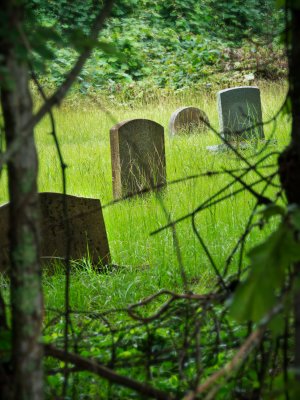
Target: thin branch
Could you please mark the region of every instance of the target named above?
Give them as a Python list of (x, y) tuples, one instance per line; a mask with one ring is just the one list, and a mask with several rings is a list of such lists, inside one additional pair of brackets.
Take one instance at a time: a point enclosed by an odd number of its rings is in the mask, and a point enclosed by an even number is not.
[(237, 176), (233, 173), (229, 171), (228, 174), (232, 176), (235, 179), (243, 186), (244, 186), (247, 191), (248, 191), (256, 198), (259, 205), (263, 204), (268, 205), (272, 203), (272, 201), (268, 198), (257, 192), (239, 177)]
[(183, 284), (184, 289), (186, 294), (189, 291), (188, 286), (188, 281), (186, 273), (184, 266), (181, 252), (180, 248), (179, 241), (175, 224), (172, 224), (171, 216), (167, 209), (161, 196), (160, 193), (157, 192), (156, 196), (167, 219), (168, 223), (171, 223), (171, 227), (173, 243), (173, 246), (175, 250), (177, 259), (179, 266), (180, 273)]
[(221, 273), (220, 273), (214, 260), (209, 250), (199, 232), (196, 226), (196, 223), (195, 218), (196, 214), (195, 213), (192, 217), (192, 225), (193, 231), (198, 239), (208, 258), (213, 268), (215, 273), (218, 278), (220, 284), (225, 291), (228, 291), (226, 284), (222, 277)]
[[(229, 140), (210, 125), (210, 123), (201, 118), (202, 122), (218, 137), (222, 140), (222, 141), (229, 149), (233, 151), (234, 154), (250, 168), (253, 169), (256, 174), (261, 178), (264, 176), (257, 170), (256, 165), (251, 164), (238, 150)], [(258, 122), (254, 124), (249, 127), (236, 131), (235, 133), (237, 137), (248, 131), (259, 127), (264, 126), (273, 122), (276, 121), (279, 115), (285, 107), (288, 97), (288, 95), (286, 95), (285, 99), (281, 106), (275, 114), (275, 115), (268, 120), (264, 122)], [(265, 146), (269, 145), (266, 141)]]
[[(125, 200), (134, 198), (142, 194), (146, 194), (155, 190), (160, 189), (164, 187), (196, 179), (203, 177), (209, 177), (228, 174), (229, 170), (209, 170), (202, 173), (191, 175), (184, 177), (172, 180), (162, 184), (158, 184), (151, 187), (142, 189), (124, 196), (122, 198), (114, 200), (102, 205), (102, 209), (106, 208), (115, 204), (117, 204)], [(253, 165), (252, 167), (243, 167), (230, 170), (232, 172), (240, 172), (244, 171), (246, 173), (254, 169)], [(270, 164), (259, 167), (262, 169), (266, 169), (271, 168), (277, 166), (277, 164)], [(266, 158), (276, 154), (281, 154), (278, 152), (273, 152), (268, 154)]]
[[(159, 233), (166, 229), (171, 227), (172, 224), (176, 224), (185, 220), (189, 218), (203, 210), (221, 202), (229, 198), (246, 190), (245, 186), (239, 189), (238, 189), (231, 193), (227, 195), (225, 195), (221, 198), (216, 200), (213, 202), (209, 203), (210, 200), (226, 190), (236, 182), (237, 181), (232, 181), (232, 182), (221, 189), (218, 193), (214, 195), (199, 206), (191, 212), (173, 221), (169, 224), (167, 224), (156, 230), (151, 232), (150, 235), (154, 235)], [(252, 187), (260, 183), (265, 181), (267, 179), (259, 179), (248, 186)], [(269, 175), (269, 178), (273, 178), (277, 173), (276, 173)]]
[[(245, 188), (239, 189), (229, 195), (223, 197), (212, 203), (212, 200), (217, 197), (236, 183), (236, 179), (235, 179), (229, 183), (222, 188), (213, 195), (207, 199), (196, 208), (191, 213), (187, 214), (180, 218), (171, 222), (176, 224), (176, 223), (180, 222), (209, 207), (213, 205), (245, 190)], [(249, 167), (239, 176), (240, 179), (246, 175), (246, 174), (252, 170), (256, 170), (257, 166), (268, 158), (275, 153), (272, 152), (259, 160), (256, 164)], [(257, 184), (263, 181), (267, 181), (271, 182), (275, 174), (271, 174), (273, 175), (267, 177), (263, 177), (263, 179), (260, 179), (249, 185), (250, 188)], [(168, 224), (150, 233), (154, 235), (171, 226), (171, 224)], [(224, 172), (229, 173), (232, 171), (225, 169), (224, 168)]]
[[(184, 396), (183, 400), (194, 400), (196, 396), (205, 392), (211, 387), (216, 384), (219, 379), (230, 375), (244, 362), (255, 347), (260, 343), (262, 339), (268, 324), (275, 315), (282, 311), (282, 304), (275, 306), (261, 321), (259, 328), (251, 333), (250, 335), (239, 349), (233, 358), (222, 368), (209, 377), (206, 381), (198, 386), (195, 391), (191, 392)], [(215, 388), (212, 388), (213, 392), (215, 392)], [(209, 394), (208, 394), (207, 398), (211, 398)]]
[(147, 397), (154, 398), (158, 400), (172, 400), (176, 397), (170, 394), (157, 389), (147, 384), (143, 384), (137, 381), (127, 377), (119, 374), (109, 368), (99, 364), (95, 361), (90, 360), (78, 355), (71, 353), (66, 354), (64, 350), (61, 350), (53, 346), (49, 345), (45, 345), (44, 350), (46, 355), (57, 359), (64, 362), (73, 364), (77, 368), (79, 368), (97, 375), (109, 381), (131, 389)]
[[(162, 290), (146, 298), (137, 303), (133, 304), (128, 307), (128, 313), (131, 317), (133, 319), (141, 321), (144, 323), (148, 323), (157, 319), (167, 310), (172, 302), (178, 299), (184, 299), (202, 301), (204, 302), (211, 301), (220, 297), (218, 294), (213, 294), (201, 295), (192, 293), (188, 293), (180, 294), (167, 290)], [(167, 295), (171, 297), (163, 304), (159, 310), (149, 317), (142, 317), (133, 311), (138, 307), (144, 306), (148, 304), (155, 299), (163, 295)]]

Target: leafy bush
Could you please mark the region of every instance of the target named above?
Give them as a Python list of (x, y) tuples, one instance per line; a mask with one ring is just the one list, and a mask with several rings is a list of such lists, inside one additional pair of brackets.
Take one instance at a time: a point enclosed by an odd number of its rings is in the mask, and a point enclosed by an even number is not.
[[(261, 41), (268, 41), (263, 57), (270, 63), (270, 54), (275, 51), (273, 43), (282, 27), (282, 14), (276, 10), (272, 0), (251, 0), (246, 3), (240, 0), (223, 1), (207, 0), (200, 2), (193, 0), (139, 0), (124, 0), (116, 2), (112, 17), (107, 23), (101, 37), (101, 41), (79, 78), (77, 87), (83, 92), (93, 89), (108, 89), (117, 84), (123, 86), (142, 80), (159, 87), (183, 88), (205, 79), (213, 72), (226, 70), (228, 55), (227, 49), (244, 48), (244, 54), (248, 51), (249, 45), (245, 43), (245, 38), (250, 39), (261, 47)], [(97, 2), (90, 0), (86, 1), (80, 0), (75, 3), (69, 0), (54, 1), (36, 0), (31, 6), (31, 10), (41, 22), (44, 29), (43, 35), (48, 35), (48, 40), (42, 50), (33, 48), (40, 55), (35, 57), (35, 64), (37, 68), (47, 59), (46, 68), (40, 71), (40, 77), (49, 85), (57, 85), (62, 81), (65, 73), (75, 60), (76, 54), (88, 33), (97, 9)], [(281, 71), (276, 68), (276, 62), (271, 63), (271, 67), (264, 77), (269, 78), (276, 78)], [(51, 46), (51, 36), (54, 32), (60, 36), (60, 48), (57, 48), (57, 39)], [(257, 56), (250, 52), (252, 56), (251, 63)], [(248, 62), (250, 57), (244, 57)]]

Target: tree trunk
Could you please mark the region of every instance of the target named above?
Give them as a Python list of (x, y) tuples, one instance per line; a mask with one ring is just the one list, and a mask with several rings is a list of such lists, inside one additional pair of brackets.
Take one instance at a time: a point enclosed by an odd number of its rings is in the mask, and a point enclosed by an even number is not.
[(6, 17), (8, 26), (7, 37), (1, 37), (0, 54), (4, 56), (1, 67), (5, 69), (6, 78), (1, 91), (1, 100), (4, 119), (7, 148), (16, 141), (20, 144), (18, 150), (8, 162), (9, 192), (10, 200), (10, 243), (11, 265), (11, 294), (12, 316), (12, 370), (13, 376), (12, 383), (14, 399), (39, 400), (43, 398), (42, 348), (40, 341), (42, 317), (43, 313), (41, 279), (41, 272), (39, 262), (39, 207), (37, 189), (37, 157), (34, 139), (33, 130), (25, 130), (24, 128), (32, 116), (32, 101), (28, 85), (29, 81), (28, 69), (23, 55), (21, 39), (9, 33), (19, 31), (23, 18), (23, 8), (20, 1), (6, 0), (1, 2), (2, 12)]
[[(289, 94), (291, 102), (292, 112), (292, 124), (291, 141), (289, 145), (280, 156), (279, 161), (279, 173), (283, 189), (284, 189), (289, 203), (295, 203), (300, 207), (300, 8), (296, 1), (292, 1), (287, 5), (291, 12), (291, 23), (290, 27), (291, 39), (290, 46), (288, 51), (289, 65)], [(295, 368), (297, 381), (300, 381), (300, 293), (299, 289), (294, 298), (294, 315), (295, 337)], [(300, 278), (300, 262), (294, 268)]]

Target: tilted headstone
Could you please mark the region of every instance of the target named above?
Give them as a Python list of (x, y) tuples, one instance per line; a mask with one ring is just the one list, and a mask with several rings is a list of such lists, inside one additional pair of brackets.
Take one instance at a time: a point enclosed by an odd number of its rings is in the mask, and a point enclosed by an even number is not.
[(220, 126), (220, 130), (223, 137), (227, 140), (236, 140), (263, 139), (264, 135), (262, 123), (262, 114), (260, 92), (259, 87), (243, 86), (219, 91), (217, 95)]
[(186, 133), (200, 133), (204, 132), (208, 129), (209, 125), (209, 120), (207, 116), (203, 111), (198, 108), (189, 106), (187, 107), (182, 107), (176, 110), (172, 115), (170, 119), (169, 126), (169, 135), (172, 137), (179, 134)]
[(159, 124), (153, 121), (145, 119), (134, 119), (121, 122), (110, 129), (110, 134), (111, 152), (113, 191), (114, 198), (117, 199), (131, 195), (158, 186), (160, 187), (166, 184), (166, 167), (164, 137), (164, 128)]
[[(68, 241), (67, 228), (67, 221), (69, 227), (70, 259), (79, 259), (85, 256), (89, 256), (93, 264), (97, 264), (101, 261), (102, 265), (107, 265), (111, 262), (108, 242), (100, 201), (96, 199), (83, 198), (69, 195), (65, 196), (67, 212), (67, 220), (65, 219), (64, 206), (64, 195), (57, 193), (39, 193), (41, 216), (41, 261), (48, 262), (56, 258), (60, 259), (64, 259), (66, 255)], [(0, 207), (0, 271), (8, 270), (9, 265), (9, 239), (8, 235), (9, 227), (9, 205), (8, 203)]]

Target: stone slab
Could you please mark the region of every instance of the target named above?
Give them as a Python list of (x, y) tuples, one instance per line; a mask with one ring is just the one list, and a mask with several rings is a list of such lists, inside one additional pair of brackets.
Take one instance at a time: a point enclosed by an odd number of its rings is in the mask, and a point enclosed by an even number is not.
[(259, 87), (246, 86), (242, 86), (219, 91), (217, 95), (220, 129), (222, 136), (227, 140), (231, 140), (234, 138), (238, 140), (264, 139), (263, 125), (255, 126), (262, 123), (262, 114), (260, 92)]
[[(208, 146), (205, 148), (211, 152), (222, 152), (229, 151), (233, 150), (226, 144), (224, 143), (222, 144), (210, 146)], [(250, 143), (241, 142), (237, 144), (239, 145), (233, 144), (232, 144), (234, 148), (235, 148), (238, 150), (244, 150), (254, 147), (249, 144)]]
[[(223, 143), (222, 144), (210, 146), (208, 146), (205, 148), (211, 152), (221, 152), (230, 151), (232, 150), (227, 144)], [(249, 142), (234, 142), (230, 144), (238, 151), (240, 150), (253, 149), (253, 145)], [(262, 140), (261, 139), (260, 144), (270, 146), (276, 146), (278, 143), (277, 139), (272, 139), (270, 140)]]
[(113, 194), (115, 199), (119, 199), (142, 191), (146, 189), (150, 189), (156, 186), (164, 186), (166, 182), (166, 166), (164, 136), (164, 128), (159, 124), (153, 121), (145, 119), (133, 119), (131, 120), (123, 121), (111, 128), (110, 133), (111, 154), (113, 189)]
[(190, 106), (185, 106), (187, 107), (182, 107), (176, 110), (172, 115), (170, 119), (169, 126), (169, 135), (172, 137), (180, 134), (187, 133), (189, 134), (194, 133), (202, 133), (208, 130), (209, 124), (209, 120), (207, 116), (204, 111), (203, 111), (198, 108)]
[[(69, 227), (70, 231), (70, 255), (71, 259), (78, 259), (89, 256), (94, 266), (100, 262), (105, 266), (111, 263), (108, 241), (100, 201), (97, 199), (84, 198), (68, 195), (65, 198), (67, 206)], [(39, 193), (41, 213), (41, 261), (48, 262), (56, 258), (66, 258), (67, 236), (67, 227), (64, 212), (64, 195), (57, 193)], [(9, 205), (8, 203), (0, 207), (0, 271), (8, 270), (9, 265), (9, 239), (8, 235), (9, 227)]]

